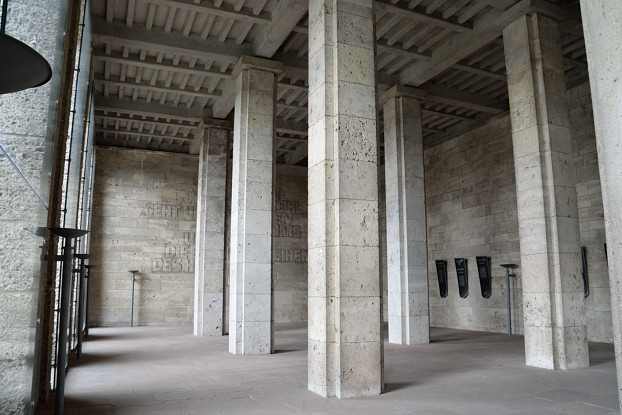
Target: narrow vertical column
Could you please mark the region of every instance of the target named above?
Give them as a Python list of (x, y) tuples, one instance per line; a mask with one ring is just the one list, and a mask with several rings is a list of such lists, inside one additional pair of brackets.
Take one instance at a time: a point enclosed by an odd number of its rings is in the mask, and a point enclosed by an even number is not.
[(620, 78), (622, 70), (622, 4), (617, 0), (606, 0), (596, 1), (580, 0), (588, 62), (595, 126), (601, 185), (603, 196), (605, 227), (607, 243), (612, 315), (620, 405), (622, 409), (622, 145), (622, 82)]
[(574, 169), (572, 162), (572, 145), (565, 94), (566, 90), (558, 25), (552, 20), (537, 14), (522, 16), (504, 30), (505, 53), (508, 76), (517, 195), (524, 316), (526, 365), (552, 369), (565, 369), (587, 367), (589, 363), (588, 349), (584, 316), (584, 296), (580, 270), (578, 216)]
[(223, 334), (224, 273), (225, 227), (225, 206), (229, 131), (222, 128), (207, 126), (203, 131), (200, 144), (197, 204), (197, 218), (195, 264), (194, 336), (219, 336)]
[(309, 3), (309, 172), (308, 227), (309, 277), (308, 380), (308, 389), (325, 397), (332, 396), (343, 398), (380, 394), (382, 387), (382, 352), (378, 217), (376, 111), (374, 57), (374, 21), (373, 0), (314, 0)]
[(395, 87), (388, 91), (384, 98), (385, 179), (386, 193), (387, 259), (388, 275), (388, 308), (389, 342), (408, 345), (429, 343), (429, 316), (428, 297), (426, 217), (425, 204), (423, 143), (421, 109), (419, 101), (408, 94), (405, 88)]
[(276, 74), (282, 69), (279, 63), (258, 58), (242, 57), (237, 64), (233, 75), (236, 85), (232, 178), (230, 253), (230, 293), (229, 352), (235, 354), (270, 354), (272, 349), (271, 297), (272, 283), (272, 248), (271, 243), (273, 180), (273, 152), (276, 82)]

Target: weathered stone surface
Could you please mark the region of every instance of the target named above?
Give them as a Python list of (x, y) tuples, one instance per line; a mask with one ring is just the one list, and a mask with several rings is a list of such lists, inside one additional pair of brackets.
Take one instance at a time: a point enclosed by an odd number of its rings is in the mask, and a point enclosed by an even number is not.
[(8, 4), (6, 32), (39, 51), (49, 62), (53, 71), (53, 78), (45, 86), (0, 96), (0, 215), (0, 414), (30, 414), (32, 401), (37, 399), (36, 392), (32, 390), (33, 378), (38, 376), (37, 369), (33, 364), (35, 359), (36, 313), (39, 297), (39, 282), (41, 278), (41, 238), (34, 235), (35, 228), (47, 226), (47, 205), (49, 199), (51, 167), (55, 156), (56, 123), (58, 115), (57, 100), (61, 91), (60, 85), (64, 56), (63, 42), (67, 15), (67, 1), (50, 1), (16, 0)]
[(309, 284), (308, 389), (323, 396), (352, 397), (380, 394), (382, 387), (382, 353), (378, 215), (377, 158), (374, 57), (374, 18), (372, 1), (318, 0), (309, 3), (309, 193), (308, 198)]
[(557, 24), (548, 18), (536, 14), (521, 17), (504, 30), (516, 179), (518, 216), (521, 256), (526, 364), (533, 366), (554, 369), (569, 369), (589, 366), (582, 281), (579, 266), (579, 232), (575, 170), (572, 161), (572, 142), (569, 123), (560, 36)]
[(278, 323), (302, 323), (307, 321), (307, 180), (305, 167), (277, 165), (275, 180), (275, 199), (272, 234), (273, 248), (273, 322)]
[(608, 255), (608, 263), (611, 292), (613, 330), (616, 358), (620, 404), (622, 408), (622, 285), (620, 281), (622, 273), (622, 262), (620, 255), (622, 236), (622, 175), (622, 150), (620, 146), (620, 131), (622, 131), (622, 83), (619, 76), (622, 71), (622, 51), (620, 47), (622, 40), (622, 4), (614, 0), (607, 0), (599, 2), (581, 0), (581, 8), (590, 73), (590, 81), (594, 113), (600, 175), (602, 185), (603, 203)]
[(195, 229), (198, 160), (196, 156), (179, 154), (98, 146), (94, 194), (93, 223), (91, 250), (92, 277), (90, 281), (90, 324), (96, 326), (127, 325), (130, 317), (130, 270), (139, 270), (136, 285), (134, 322), (139, 325), (178, 324), (191, 324), (193, 312)]
[(429, 324), (426, 223), (422, 121), (420, 104), (416, 99), (401, 95), (396, 91), (390, 94), (384, 105), (385, 178), (387, 242), (389, 342), (399, 344), (429, 344)]
[(198, 178), (195, 265), (194, 300), (194, 334), (198, 336), (223, 335), (224, 302), (225, 228), (225, 212), (227, 192), (227, 165), (229, 158), (228, 150), (230, 131), (225, 129), (208, 126), (204, 129), (200, 148)]
[(273, 198), (273, 154), (276, 75), (279, 66), (263, 59), (242, 57), (236, 66), (236, 93), (233, 150), (229, 277), (230, 287), (229, 338), (229, 351), (234, 354), (267, 354), (272, 352), (272, 220)]
[[(508, 263), (520, 264), (520, 254), (510, 120), (508, 116), (488, 122), (485, 126), (426, 150), (426, 205), (428, 229), (428, 270), (430, 301), (431, 326), (498, 332), (507, 331), (506, 283), (504, 270), (499, 264)], [(475, 256), (492, 256), (492, 296), (486, 300), (481, 296)], [(453, 263), (455, 257), (466, 257), (469, 262), (469, 282), (470, 292), (467, 298), (459, 298), (457, 279)], [(515, 333), (522, 333), (522, 309), (521, 270), (517, 270), (519, 275), (513, 287), (512, 322)], [(448, 297), (440, 298), (435, 262), (439, 259), (448, 260)]]

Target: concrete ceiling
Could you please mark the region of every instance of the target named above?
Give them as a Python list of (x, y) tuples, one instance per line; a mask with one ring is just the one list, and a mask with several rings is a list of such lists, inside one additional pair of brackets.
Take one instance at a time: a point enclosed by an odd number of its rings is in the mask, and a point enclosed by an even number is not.
[[(233, 105), (232, 68), (240, 55), (253, 55), (277, 59), (285, 63), (285, 70), (279, 80), (277, 96), (277, 158), (280, 163), (299, 164), (306, 161), (307, 107), (307, 5), (309, 0), (92, 0), (96, 129), (98, 144), (181, 152), (196, 151), (197, 146), (192, 144), (204, 119), (211, 117), (225, 118), (230, 115)], [(558, 19), (562, 26), (567, 82), (571, 86), (587, 79), (587, 64), (578, 8), (574, 1), (520, 0), (376, 0), (377, 66), (380, 96), (388, 88), (396, 84), (409, 85), (413, 94), (422, 98), (424, 110), (424, 135), (427, 145), (433, 145), (480, 125), (492, 116), (507, 111), (508, 103), (504, 56), (501, 35), (504, 27), (522, 14), (537, 11)]]

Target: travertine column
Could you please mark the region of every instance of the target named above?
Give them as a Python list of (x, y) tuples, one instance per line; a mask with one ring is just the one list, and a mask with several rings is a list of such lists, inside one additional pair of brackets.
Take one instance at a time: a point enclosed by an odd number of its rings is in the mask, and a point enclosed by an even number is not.
[(622, 4), (619, 0), (581, 0), (581, 9), (587, 54), (595, 125), (601, 185), (603, 195), (605, 226), (607, 243), (612, 315), (620, 404), (622, 409), (622, 145), (622, 81), (620, 77), (622, 72)]
[(521, 17), (504, 30), (505, 53), (508, 76), (518, 210), (524, 316), (526, 365), (552, 369), (567, 369), (589, 366), (589, 361), (584, 314), (584, 296), (580, 267), (578, 217), (574, 167), (572, 161), (572, 145), (565, 94), (566, 90), (558, 25), (554, 21), (537, 14)]
[(382, 387), (382, 357), (381, 312), (378, 230), (377, 152), (374, 57), (374, 23), (373, 0), (314, 0), (309, 2), (309, 153), (308, 245), (309, 261), (308, 389), (323, 396), (352, 397), (380, 394)]
[(404, 88), (394, 87), (384, 96), (385, 183), (386, 189), (387, 260), (388, 272), (388, 308), (389, 342), (399, 344), (422, 344), (429, 343), (429, 324), (426, 227), (423, 144), (421, 109), (419, 101), (407, 93)]
[(197, 219), (195, 261), (194, 334), (198, 336), (219, 336), (223, 334), (224, 272), (225, 208), (229, 130), (209, 125), (203, 129), (203, 137), (200, 137), (199, 168), (197, 202)]
[(271, 321), (272, 257), (271, 240), (273, 185), (273, 152), (276, 82), (276, 75), (281, 67), (278, 63), (257, 58), (242, 57), (234, 70), (236, 86), (232, 178), (230, 253), (230, 295), (229, 352), (236, 354), (269, 354), (272, 348)]

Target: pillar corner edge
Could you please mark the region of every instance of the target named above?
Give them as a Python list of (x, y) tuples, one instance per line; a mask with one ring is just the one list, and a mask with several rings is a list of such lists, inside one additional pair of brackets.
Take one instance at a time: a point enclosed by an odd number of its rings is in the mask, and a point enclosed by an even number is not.
[(236, 63), (232, 73), (232, 78), (236, 78), (243, 70), (254, 69), (281, 74), (284, 70), (284, 65), (282, 62), (270, 59), (254, 56), (244, 55), (239, 57), (238, 61)]
[(385, 104), (389, 100), (403, 97), (412, 98), (420, 101), (424, 100), (426, 96), (426, 92), (418, 88), (408, 86), (401, 84), (396, 84), (390, 88), (383, 93), (381, 99), (381, 104)]

